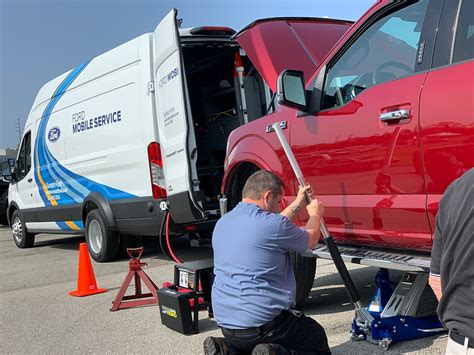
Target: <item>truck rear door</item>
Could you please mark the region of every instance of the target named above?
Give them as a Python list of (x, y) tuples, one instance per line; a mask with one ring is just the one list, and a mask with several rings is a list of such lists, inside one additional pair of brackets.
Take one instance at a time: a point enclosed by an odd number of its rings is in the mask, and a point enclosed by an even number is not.
[(155, 30), (153, 38), (153, 48), (154, 54), (153, 65), (155, 85), (155, 95), (157, 114), (159, 137), (163, 161), (167, 195), (170, 206), (171, 217), (175, 223), (191, 223), (205, 218), (205, 213), (201, 204), (196, 197), (199, 187), (196, 170), (197, 152), (195, 138), (186, 86), (186, 82), (177, 21), (177, 10), (173, 9), (159, 24)]

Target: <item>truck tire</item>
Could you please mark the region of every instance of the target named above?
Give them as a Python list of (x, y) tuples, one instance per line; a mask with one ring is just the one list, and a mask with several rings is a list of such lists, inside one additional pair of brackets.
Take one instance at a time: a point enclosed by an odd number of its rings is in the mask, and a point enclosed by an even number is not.
[(140, 236), (132, 235), (128, 235), (120, 234), (120, 244), (118, 256), (120, 258), (124, 258), (128, 259), (129, 257), (127, 250), (129, 248), (136, 248), (143, 247), (143, 241), (141, 237)]
[(22, 249), (25, 248), (30, 248), (34, 245), (35, 235), (28, 232), (25, 224), (21, 214), (19, 210), (15, 210), (12, 215), (11, 220), (11, 228), (14, 241), (17, 247)]
[(299, 306), (303, 304), (305, 300), (308, 296), (312, 288), (315, 277), (316, 265), (316, 258), (308, 257), (301, 256), (299, 253), (291, 252), (290, 254), (295, 276), (297, 288), (296, 291), (296, 305)]
[(255, 172), (260, 169), (256, 166), (249, 163), (246, 167), (236, 172), (231, 181), (229, 188), (229, 192), (228, 211), (232, 210), (242, 199), (242, 191), (245, 184), (248, 178)]
[(93, 259), (98, 262), (105, 262), (117, 259), (119, 250), (120, 240), (119, 234), (109, 228), (104, 217), (101, 214), (99, 209), (94, 209), (88, 213), (86, 220), (85, 236), (89, 252)]
[(8, 190), (6, 190), (0, 198), (0, 224), (6, 226), (8, 225), (7, 215), (8, 201)]

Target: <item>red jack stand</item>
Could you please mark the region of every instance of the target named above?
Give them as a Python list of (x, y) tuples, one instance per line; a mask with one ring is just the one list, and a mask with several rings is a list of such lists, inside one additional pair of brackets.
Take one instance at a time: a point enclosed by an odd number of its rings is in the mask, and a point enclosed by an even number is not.
[[(129, 271), (113, 303), (113, 305), (110, 311), (115, 311), (122, 309), (141, 306), (145, 305), (158, 304), (158, 297), (157, 292), (158, 288), (145, 272), (140, 268), (143, 266), (147, 266), (147, 263), (140, 262), (140, 257), (143, 251), (143, 247), (138, 248), (128, 248), (127, 252), (131, 258), (129, 262)], [(134, 278), (135, 284), (135, 295), (124, 296), (131, 282), (132, 278)], [(142, 294), (141, 279), (152, 293)]]

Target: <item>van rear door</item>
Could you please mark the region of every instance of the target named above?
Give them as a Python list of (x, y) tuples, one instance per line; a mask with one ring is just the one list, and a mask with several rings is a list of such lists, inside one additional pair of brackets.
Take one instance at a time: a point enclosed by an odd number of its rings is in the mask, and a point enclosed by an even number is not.
[(173, 9), (159, 24), (155, 30), (153, 38), (153, 46), (154, 56), (153, 63), (155, 86), (155, 96), (160, 144), (162, 155), (165, 181), (171, 216), (175, 223), (191, 223), (205, 218), (205, 213), (201, 204), (196, 197), (199, 190), (199, 185), (196, 168), (197, 152), (192, 117), (187, 93), (186, 82), (177, 21), (177, 10)]

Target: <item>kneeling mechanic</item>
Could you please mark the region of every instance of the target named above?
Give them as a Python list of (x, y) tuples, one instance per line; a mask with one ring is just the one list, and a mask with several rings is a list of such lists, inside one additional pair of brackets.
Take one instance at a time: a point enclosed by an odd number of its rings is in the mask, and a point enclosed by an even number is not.
[[(301, 311), (293, 309), (295, 305), (296, 283), (289, 251), (302, 253), (308, 249), (314, 248), (320, 237), (320, 219), (324, 210), (320, 202), (316, 198), (306, 207), (305, 191), (310, 191), (310, 186), (300, 187), (295, 201), (281, 212), (281, 207), (284, 190), (284, 185), (280, 178), (271, 172), (260, 170), (250, 176), (243, 189), (241, 202), (231, 211), (223, 216), (218, 222), (213, 233), (214, 265), (215, 280), (212, 289), (212, 302), (215, 318), (225, 338), (207, 337), (203, 343), (205, 354), (236, 354), (240, 353), (265, 354), (330, 354), (327, 337), (322, 326), (313, 319), (304, 315)], [(305, 227), (299, 227), (291, 222), (305, 205), (310, 218)]]

